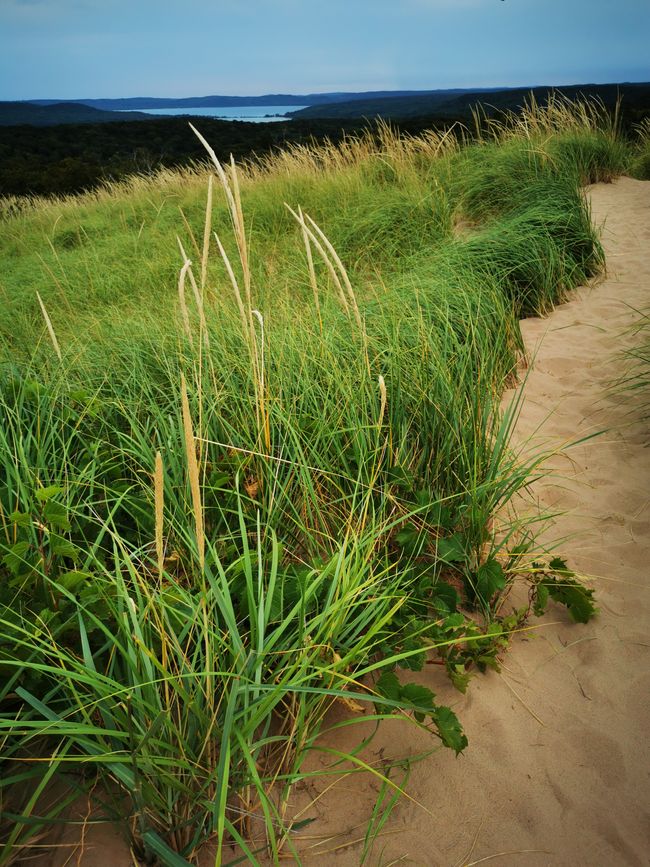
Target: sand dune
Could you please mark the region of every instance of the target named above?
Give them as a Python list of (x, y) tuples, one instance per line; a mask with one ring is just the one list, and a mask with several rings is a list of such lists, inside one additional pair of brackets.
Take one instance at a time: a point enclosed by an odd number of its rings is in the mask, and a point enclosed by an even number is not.
[[(534, 358), (525, 387), (525, 400), (515, 437), (526, 448), (561, 445), (606, 428), (607, 433), (568, 450), (551, 461), (552, 474), (535, 484), (533, 494), (544, 508), (565, 512), (544, 532), (546, 544), (560, 538), (559, 549), (576, 571), (593, 576), (601, 614), (587, 626), (571, 624), (561, 609), (551, 609), (538, 628), (515, 640), (501, 673), (475, 677), (465, 698), (453, 690), (433, 665), (421, 677), (457, 710), (469, 736), (470, 748), (459, 759), (443, 749), (414, 766), (407, 790), (415, 803), (403, 798), (368, 857), (366, 865), (412, 864), (451, 867), (473, 864), (592, 867), (650, 864), (650, 774), (648, 727), (650, 720), (650, 462), (649, 431), (630, 411), (634, 407), (611, 387), (626, 367), (620, 351), (636, 338), (624, 332), (638, 317), (631, 308), (647, 307), (650, 300), (650, 184), (625, 178), (589, 190), (595, 222), (602, 225), (609, 274), (545, 318), (522, 322), (527, 349)], [(305, 815), (318, 820), (303, 833), (305, 864), (359, 865), (364, 824), (378, 788), (367, 776), (348, 779), (313, 803)], [(110, 828), (87, 828), (84, 851), (73, 852), (71, 863), (88, 866), (131, 862)], [(369, 759), (418, 753), (432, 746), (401, 721), (384, 724), (370, 749)], [(295, 793), (305, 803), (325, 788), (322, 782)], [(47, 864), (62, 864), (71, 853), (67, 845)], [(340, 731), (333, 742), (339, 749), (350, 745)], [(207, 852), (202, 864), (214, 863)], [(71, 831), (62, 842), (71, 843)]]

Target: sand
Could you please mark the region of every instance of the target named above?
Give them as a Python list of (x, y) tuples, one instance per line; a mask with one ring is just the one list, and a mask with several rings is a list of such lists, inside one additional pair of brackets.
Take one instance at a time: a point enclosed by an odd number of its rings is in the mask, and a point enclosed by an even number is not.
[[(501, 672), (474, 677), (466, 697), (453, 690), (432, 665), (420, 677), (459, 713), (471, 745), (459, 759), (442, 749), (413, 766), (407, 790), (413, 801), (402, 798), (368, 857), (367, 865), (411, 864), (453, 867), (487, 862), (496, 865), (590, 865), (650, 865), (650, 770), (647, 728), (650, 718), (650, 572), (650, 430), (634, 416), (634, 404), (614, 392), (612, 382), (626, 370), (620, 350), (636, 339), (624, 331), (639, 318), (631, 308), (646, 308), (650, 300), (650, 184), (623, 178), (610, 185), (598, 185), (589, 191), (595, 223), (604, 224), (603, 237), (609, 273), (545, 318), (522, 322), (526, 345), (534, 360), (525, 383), (525, 399), (515, 438), (525, 449), (563, 444), (602, 429), (608, 432), (551, 459), (552, 475), (534, 484), (532, 494), (543, 507), (563, 513), (543, 535), (547, 545), (559, 539), (559, 549), (576, 571), (592, 576), (601, 613), (588, 625), (573, 625), (561, 609), (553, 607), (535, 630), (515, 640)], [(305, 813), (317, 821), (302, 833), (305, 864), (359, 865), (365, 822), (378, 788), (366, 775), (349, 779), (326, 793)], [(368, 759), (414, 754), (431, 747), (431, 742), (400, 721), (383, 725), (367, 754)], [(107, 843), (107, 829), (89, 829), (83, 854), (76, 852), (70, 863), (88, 866), (125, 863), (119, 842)], [(318, 792), (316, 785), (295, 794), (298, 801)], [(351, 746), (339, 732), (334, 742), (339, 747)]]

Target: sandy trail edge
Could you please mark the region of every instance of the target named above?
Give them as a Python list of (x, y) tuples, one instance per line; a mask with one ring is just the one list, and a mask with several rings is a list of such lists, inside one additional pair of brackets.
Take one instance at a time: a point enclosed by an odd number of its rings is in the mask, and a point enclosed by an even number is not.
[[(525, 385), (525, 400), (513, 439), (525, 449), (568, 442), (606, 428), (608, 432), (551, 460), (553, 475), (534, 484), (532, 492), (543, 508), (565, 512), (540, 540), (548, 544), (562, 537), (558, 550), (576, 571), (593, 576), (601, 615), (589, 625), (575, 625), (554, 605), (542, 622), (545, 626), (517, 640), (505, 660), (503, 673), (474, 678), (465, 699), (438, 681), (430, 670), (421, 678), (457, 711), (470, 739), (466, 754), (456, 759), (446, 749), (415, 766), (407, 790), (428, 812), (403, 799), (368, 858), (367, 865), (399, 863), (452, 867), (484, 861), (492, 865), (583, 865), (591, 867), (650, 864), (650, 769), (647, 727), (650, 720), (650, 462), (650, 430), (634, 420), (634, 404), (612, 393), (611, 383), (626, 370), (620, 351), (635, 340), (624, 332), (640, 317), (629, 308), (646, 308), (650, 302), (650, 184), (625, 178), (588, 190), (595, 224), (602, 226), (609, 274), (545, 318), (521, 322), (528, 352), (535, 357)], [(350, 829), (371, 811), (368, 778), (348, 781), (316, 805), (317, 827), (362, 837), (364, 828)], [(385, 724), (371, 747), (375, 756), (424, 751), (428, 745), (404, 726)], [(341, 838), (317, 845), (305, 864), (359, 865), (360, 846), (334, 850)]]
[[(549, 612), (543, 628), (517, 640), (505, 661), (503, 673), (476, 677), (463, 698), (430, 666), (422, 677), (442, 701), (453, 705), (466, 728), (471, 746), (458, 760), (444, 749), (414, 767), (407, 793), (426, 810), (403, 798), (366, 861), (369, 867), (398, 863), (452, 867), (482, 862), (492, 865), (607, 867), (650, 864), (650, 770), (647, 726), (650, 719), (650, 574), (650, 453), (648, 429), (630, 423), (629, 406), (611, 394), (610, 384), (625, 368), (617, 352), (630, 340), (620, 335), (637, 317), (629, 307), (643, 308), (650, 302), (650, 184), (623, 178), (613, 184), (596, 186), (589, 192), (595, 224), (605, 224), (603, 238), (608, 264), (608, 278), (584, 289), (545, 319), (530, 319), (521, 323), (528, 350), (536, 356), (525, 389), (525, 401), (515, 436), (521, 444), (537, 433), (548, 443), (564, 443), (605, 427), (611, 431), (554, 460), (558, 476), (537, 482), (533, 493), (544, 507), (567, 511), (546, 538), (573, 537), (559, 546), (574, 569), (594, 576), (601, 614), (587, 626), (574, 625), (558, 608)], [(318, 817), (314, 828), (333, 836), (316, 846), (311, 827), (305, 830), (302, 848), (305, 865), (359, 865), (361, 846), (345, 842), (362, 836), (378, 787), (366, 777), (349, 779), (315, 803), (305, 815)], [(59, 841), (63, 848), (37, 860), (42, 865), (74, 864), (85, 867), (133, 864), (123, 841), (110, 826), (89, 826), (81, 852), (73, 847), (79, 833), (70, 827)], [(401, 723), (384, 723), (370, 750), (375, 756), (417, 754), (432, 745)], [(353, 746), (358, 735), (348, 743), (340, 731), (333, 743), (340, 749)], [(207, 848), (200, 865), (214, 863)]]

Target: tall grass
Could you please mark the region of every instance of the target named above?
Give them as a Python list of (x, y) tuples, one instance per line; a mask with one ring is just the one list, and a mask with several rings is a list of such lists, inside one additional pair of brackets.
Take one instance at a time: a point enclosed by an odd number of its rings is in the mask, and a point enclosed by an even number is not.
[[(580, 186), (589, 159), (604, 172), (617, 164), (619, 139), (581, 106), (570, 123), (552, 107), (531, 110), (524, 130), (513, 119), (473, 144), (448, 135), (402, 138), (389, 129), (318, 149), (301, 147), (245, 167), (211, 165), (222, 189), (218, 197), (209, 174), (199, 171), (136, 181), (75, 200), (30, 207), (10, 217), (1, 243), (17, 264), (2, 284), (0, 414), (0, 519), (2, 538), (0, 633), (5, 684), (0, 693), (0, 732), (17, 762), (53, 760), (81, 783), (91, 767), (120, 795), (130, 834), (140, 854), (174, 864), (174, 851), (190, 860), (203, 840), (215, 838), (219, 861), (233, 841), (251, 863), (286, 852), (299, 861), (287, 800), (333, 701), (365, 710), (364, 719), (399, 712), (457, 752), (467, 744), (460, 723), (427, 689), (394, 677), (393, 669), (421, 668), (427, 653), (439, 652), (457, 686), (465, 688), (471, 666), (496, 665), (497, 653), (528, 611), (503, 614), (503, 594), (517, 567), (516, 527), (508, 524), (507, 507), (536, 471), (537, 461), (519, 462), (507, 447), (516, 413), (500, 413), (502, 388), (513, 378), (521, 349), (518, 316), (547, 311), (603, 263)], [(580, 156), (569, 142), (582, 135)]]
[(642, 180), (650, 180), (650, 118), (646, 117), (642, 122), (637, 125), (636, 130), (638, 135), (637, 146), (631, 161), (630, 173), (636, 178)]

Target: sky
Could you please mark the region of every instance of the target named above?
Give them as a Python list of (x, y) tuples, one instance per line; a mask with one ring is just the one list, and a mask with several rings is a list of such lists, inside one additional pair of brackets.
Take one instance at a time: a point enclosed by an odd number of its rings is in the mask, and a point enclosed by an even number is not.
[(143, 96), (181, 97), (213, 94), (244, 95), (397, 89), (423, 89), (639, 81), (650, 80), (650, 0), (173, 0), (0, 0), (0, 100), (48, 98), (74, 99)]

